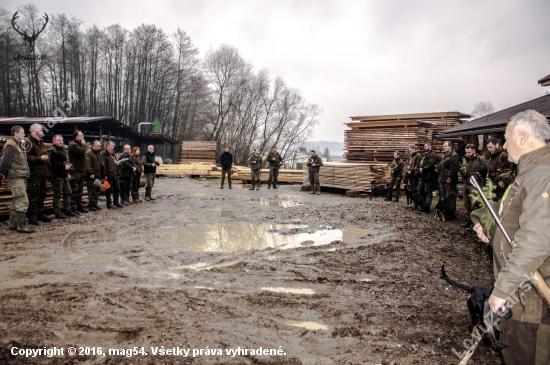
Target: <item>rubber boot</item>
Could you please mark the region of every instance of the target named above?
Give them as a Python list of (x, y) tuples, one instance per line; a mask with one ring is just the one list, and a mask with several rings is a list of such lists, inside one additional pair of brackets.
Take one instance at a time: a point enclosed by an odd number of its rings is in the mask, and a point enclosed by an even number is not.
[(16, 212), (17, 218), (17, 232), (24, 233), (31, 233), (35, 232), (34, 228), (28, 226), (26, 222), (26, 213), (22, 212), (18, 212), (17, 214)]
[(156, 200), (156, 198), (152, 197), (152, 188), (151, 188), (149, 196), (150, 200)]
[(16, 212), (10, 210), (10, 216), (9, 229), (12, 230), (17, 230), (17, 219)]
[(32, 225), (38, 225), (40, 224), (36, 216), (37, 215), (33, 215), (28, 217), (28, 223)]
[(249, 190), (255, 190), (254, 187), (254, 182), (253, 184), (252, 182), (251, 187)]
[(146, 187), (145, 190), (145, 201), (150, 201), (151, 187)]

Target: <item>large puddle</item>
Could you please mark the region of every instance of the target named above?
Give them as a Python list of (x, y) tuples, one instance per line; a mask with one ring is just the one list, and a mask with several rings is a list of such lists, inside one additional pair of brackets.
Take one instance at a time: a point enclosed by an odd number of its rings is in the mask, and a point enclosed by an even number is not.
[(205, 252), (233, 252), (252, 249), (261, 250), (268, 248), (281, 248), (285, 249), (309, 246), (316, 246), (327, 245), (334, 241), (341, 241), (352, 244), (366, 241), (368, 236), (378, 234), (378, 232), (356, 228), (348, 228), (340, 230), (334, 229), (322, 229), (311, 232), (307, 226), (284, 224), (254, 224), (238, 222), (222, 222), (207, 226), (163, 227), (165, 233), (160, 237), (159, 242), (165, 243), (184, 244), (194, 251)]

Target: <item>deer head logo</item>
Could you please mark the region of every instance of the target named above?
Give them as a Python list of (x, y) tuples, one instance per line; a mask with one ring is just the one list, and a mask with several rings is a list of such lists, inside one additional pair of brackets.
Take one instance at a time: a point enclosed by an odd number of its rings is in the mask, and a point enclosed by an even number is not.
[(16, 21), (19, 17), (17, 10), (13, 16), (12, 21), (12, 25), (15, 30), (22, 36), (23, 41), (27, 43), (27, 53), (29, 56), (34, 54), (34, 50), (35, 42), (38, 36), (45, 28), (49, 20), (48, 15), (44, 12), (44, 22), (42, 28), (38, 31), (33, 30), (32, 35), (27, 34), (27, 30), (21, 32), (18, 25), (17, 25)]

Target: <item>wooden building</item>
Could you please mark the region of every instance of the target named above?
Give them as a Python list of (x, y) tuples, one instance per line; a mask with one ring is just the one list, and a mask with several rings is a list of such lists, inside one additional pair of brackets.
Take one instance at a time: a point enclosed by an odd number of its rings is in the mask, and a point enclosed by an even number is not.
[(529, 109), (533, 109), (544, 115), (550, 122), (550, 94), (543, 96), (502, 110), (461, 124), (452, 128), (447, 129), (437, 134), (435, 138), (441, 141), (449, 139), (452, 140), (460, 140), (464, 143), (473, 143), (479, 151), (486, 151), (485, 147), (488, 137), (497, 137), (501, 142), (501, 147), (504, 142), (504, 134), (507, 124), (514, 115), (518, 113)]
[[(470, 119), (469, 115), (458, 112), (442, 112), (438, 113), (425, 113), (365, 116), (351, 117), (351, 122), (345, 124), (351, 129), (345, 130), (345, 156), (346, 162), (392, 162), (394, 150), (400, 151), (403, 155), (408, 155), (408, 148), (414, 144), (421, 153), (424, 149), (423, 145), (427, 141), (432, 141), (439, 132), (462, 124), (465, 119)], [(433, 148), (438, 155), (442, 154), (442, 143), (434, 143)]]

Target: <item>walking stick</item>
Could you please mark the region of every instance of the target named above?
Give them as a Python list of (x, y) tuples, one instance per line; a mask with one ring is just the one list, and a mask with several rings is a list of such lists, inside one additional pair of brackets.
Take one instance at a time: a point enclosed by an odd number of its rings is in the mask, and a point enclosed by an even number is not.
[[(480, 195), (486, 207), (487, 207), (495, 221), (505, 237), (512, 250), (515, 246), (517, 244), (513, 241), (504, 227), (499, 217), (492, 207), (489, 203), (476, 179), (473, 175), (470, 179), (470, 181), (474, 186)], [(546, 304), (548, 309), (550, 310), (550, 287), (546, 283), (544, 279), (538, 270), (532, 276), (530, 281), (533, 287), (535, 288)]]

